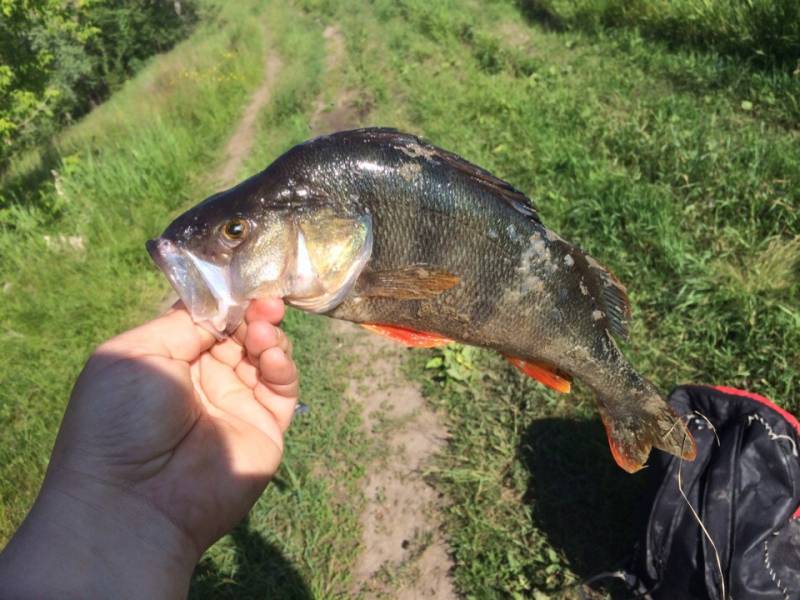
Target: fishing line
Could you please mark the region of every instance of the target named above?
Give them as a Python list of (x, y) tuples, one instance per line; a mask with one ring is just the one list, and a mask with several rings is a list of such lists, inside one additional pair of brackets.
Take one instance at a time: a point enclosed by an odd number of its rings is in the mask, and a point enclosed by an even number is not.
[[(722, 600), (727, 600), (723, 568), (722, 570), (720, 554), (714, 541), (698, 514), (692, 505), (683, 489), (682, 480), (682, 465), (685, 459), (679, 458), (679, 463), (677, 477), (677, 484), (679, 492), (689, 508), (692, 515), (700, 527), (704, 535), (711, 545), (714, 553), (720, 581), (721, 595)], [(693, 411), (696, 415), (705, 420), (712, 432), (714, 433), (718, 446), (721, 444), (715, 428), (708, 418), (704, 415), (697, 411)], [(688, 436), (684, 435), (681, 449), (683, 453)], [(687, 424), (695, 417), (691, 415), (687, 415)]]
[[(677, 480), (678, 489), (681, 496), (686, 503), (693, 517), (696, 521), (713, 549), (720, 582), (722, 600), (727, 600), (725, 583), (720, 554), (714, 541), (700, 517), (689, 500), (683, 488), (682, 475), (682, 464), (685, 460), (679, 457)], [(635, 588), (635, 582), (624, 570), (617, 570), (600, 573), (577, 583), (569, 587), (577, 587), (581, 600), (589, 600), (583, 588), (604, 579), (617, 579), (622, 581), (632, 592)], [(698, 411), (694, 411), (694, 415), (686, 415), (687, 424), (693, 419), (698, 418), (703, 420), (714, 435), (717, 445), (720, 446), (720, 440), (715, 427), (707, 417)], [(657, 588), (638, 592), (631, 596), (632, 599), (647, 598), (653, 597), (649, 594)], [(682, 443), (682, 452), (685, 448), (688, 437), (685, 433)], [(677, 425), (677, 420), (669, 431), (671, 432)]]

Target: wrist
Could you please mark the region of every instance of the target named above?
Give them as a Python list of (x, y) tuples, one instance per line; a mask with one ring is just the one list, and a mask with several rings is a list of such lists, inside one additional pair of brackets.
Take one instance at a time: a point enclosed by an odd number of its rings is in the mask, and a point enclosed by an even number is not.
[(11, 597), (59, 597), (177, 598), (186, 596), (191, 575), (200, 553), (188, 536), (162, 513), (134, 492), (123, 487), (71, 471), (49, 473), (32, 510), (17, 533), (0, 556), (0, 587)]

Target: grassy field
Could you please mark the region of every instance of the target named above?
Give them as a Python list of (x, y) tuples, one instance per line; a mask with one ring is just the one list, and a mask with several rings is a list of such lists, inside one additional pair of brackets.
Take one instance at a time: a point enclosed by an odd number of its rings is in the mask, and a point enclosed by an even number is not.
[(594, 32), (608, 28), (613, 29), (624, 28), (637, 29), (647, 37), (665, 42), (672, 47), (692, 46), (703, 51), (711, 50), (763, 65), (796, 67), (800, 48), (800, 5), (792, 0), (752, 0), (745, 2), (729, 0), (519, 0), (520, 7), (556, 28), (577, 28)]
[[(681, 40), (631, 14), (615, 21), (601, 12), (569, 13), (561, 3), (396, 0), (251, 2), (210, 4), (199, 31), (169, 54), (159, 57), (117, 95), (41, 153), (22, 158), (0, 186), (0, 334), (4, 346), (0, 379), (0, 541), (12, 533), (37, 490), (72, 380), (95, 343), (154, 312), (168, 288), (143, 251), (143, 243), (183, 207), (214, 191), (201, 175), (214, 166), (250, 92), (259, 84), (265, 42), (284, 60), (271, 101), (259, 119), (256, 148), (241, 173), (255, 172), (294, 143), (307, 137), (315, 100), (335, 93), (324, 76), (324, 27), (334, 22), (345, 38), (346, 60), (337, 78), (370, 123), (396, 126), (419, 134), (503, 176), (534, 199), (546, 224), (599, 258), (627, 283), (635, 314), (627, 354), (664, 391), (683, 381), (746, 386), (800, 413), (800, 138), (800, 79), (784, 61), (770, 66), (718, 43), (704, 50), (702, 37)], [(570, 596), (570, 585), (616, 565), (631, 549), (640, 477), (625, 475), (613, 465), (589, 392), (579, 386), (569, 398), (555, 395), (526, 380), (491, 353), (453, 346), (440, 352), (412, 353), (407, 371), (422, 381), (432, 404), (445, 410), (453, 439), (429, 476), (448, 498), (447, 533), (455, 560), (455, 585), (468, 598)], [(242, 527), (215, 546), (200, 565), (191, 593), (196, 597), (346, 597), (359, 538), (360, 482), (372, 450), (361, 432), (358, 408), (343, 400), (347, 354), (336, 351), (322, 321), (291, 312), (286, 327), (295, 340), (309, 414), (294, 423), (283, 470)]]
[[(608, 264), (628, 286), (635, 310), (632, 338), (627, 350), (636, 365), (666, 391), (681, 382), (725, 383), (757, 390), (797, 412), (800, 380), (800, 329), (798, 261), (800, 254), (800, 198), (798, 192), (797, 78), (788, 71), (769, 71), (716, 54), (649, 41), (635, 30), (549, 32), (522, 3), (421, 2), (374, 2), (372, 11), (355, 11), (309, 0), (308, 10), (328, 9), (348, 36), (353, 85), (364, 91), (376, 122), (395, 122), (471, 159), (529, 192), (546, 223)], [(432, 476), (450, 499), (449, 528), (457, 585), (469, 598), (554, 595), (587, 577), (617, 565), (632, 549), (640, 477), (623, 475), (613, 464), (589, 393), (579, 387), (572, 397), (558, 397), (525, 380), (490, 353), (450, 348), (428, 365), (430, 400), (447, 411), (453, 439)], [(420, 373), (424, 364), (419, 357), (411, 371)]]
[[(3, 346), (3, 367), (0, 373), (0, 499), (0, 538), (5, 539), (22, 517), (40, 483), (50, 446), (73, 380), (92, 348), (106, 337), (154, 313), (166, 290), (142, 249), (143, 240), (160, 229), (170, 214), (196, 197), (196, 175), (213, 162), (216, 149), (225, 138), (259, 73), (260, 39), (256, 28), (239, 18), (249, 11), (243, 6), (233, 12), (221, 12), (188, 41), (155, 62), (112, 99), (42, 152), (21, 158), (3, 180), (0, 195), (0, 278), (4, 284), (0, 323)], [(220, 26), (223, 19), (240, 19), (241, 25)]]

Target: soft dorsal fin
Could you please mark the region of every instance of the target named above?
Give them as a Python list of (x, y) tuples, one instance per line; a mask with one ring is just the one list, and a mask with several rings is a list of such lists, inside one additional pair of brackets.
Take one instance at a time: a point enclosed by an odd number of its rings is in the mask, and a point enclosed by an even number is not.
[(583, 281), (597, 303), (599, 313), (592, 315), (597, 320), (601, 320), (606, 328), (613, 334), (625, 340), (629, 339), (628, 325), (631, 315), (631, 308), (625, 287), (613, 273), (606, 267), (587, 254), (575, 248), (571, 254), (576, 263)]
[(535, 222), (541, 223), (539, 216), (534, 205), (526, 195), (507, 182), (498, 178), (487, 171), (451, 152), (432, 145), (420, 138), (411, 134), (404, 133), (392, 128), (366, 128), (340, 132), (332, 135), (343, 141), (348, 142), (366, 141), (387, 143), (412, 157), (422, 157), (439, 161), (469, 177), (476, 183), (486, 188), (515, 210)]
[(627, 340), (629, 336), (628, 324), (631, 317), (631, 308), (625, 287), (618, 281), (611, 271), (604, 272), (612, 283), (603, 288), (600, 300), (601, 309), (606, 315), (608, 323), (607, 327), (613, 334), (618, 336), (624, 340)]

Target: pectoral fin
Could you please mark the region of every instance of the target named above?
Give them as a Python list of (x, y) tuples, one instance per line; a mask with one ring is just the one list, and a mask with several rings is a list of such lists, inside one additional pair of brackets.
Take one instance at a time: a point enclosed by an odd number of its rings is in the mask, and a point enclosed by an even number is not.
[(399, 342), (409, 347), (430, 348), (445, 345), (453, 340), (437, 334), (429, 332), (423, 332), (389, 325), (375, 324), (360, 324), (367, 330)]
[(371, 271), (363, 273), (357, 282), (357, 295), (369, 297), (382, 297), (406, 300), (425, 299), (432, 298), (453, 287), (460, 281), (459, 277), (445, 270), (430, 267), (423, 265), (411, 265), (393, 270)]
[(571, 380), (566, 376), (555, 372), (552, 366), (542, 364), (513, 357), (506, 356), (507, 360), (525, 374), (535, 379), (544, 385), (556, 391), (563, 393), (569, 393), (571, 390)]

